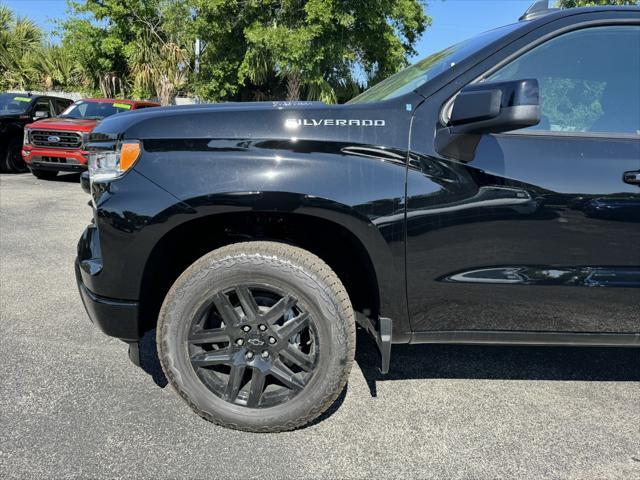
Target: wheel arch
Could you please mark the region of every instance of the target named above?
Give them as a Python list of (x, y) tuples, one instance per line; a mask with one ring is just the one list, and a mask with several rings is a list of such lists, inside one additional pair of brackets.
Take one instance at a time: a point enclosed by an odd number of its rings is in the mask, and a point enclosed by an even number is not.
[(193, 210), (194, 214), (182, 216), (180, 222), (171, 222), (171, 226), (157, 239), (146, 260), (140, 286), (140, 313), (144, 331), (154, 327), (162, 300), (173, 283), (186, 267), (208, 252), (229, 244), (254, 240), (269, 240), (287, 243), (307, 249), (321, 258), (336, 272), (344, 284), (355, 308), (375, 318), (382, 314), (400, 322), (398, 332), (409, 331), (404, 288), (404, 273), (395, 269), (392, 251), (379, 228), (370, 220), (350, 206), (325, 199), (287, 192), (248, 192), (210, 195), (185, 201)]

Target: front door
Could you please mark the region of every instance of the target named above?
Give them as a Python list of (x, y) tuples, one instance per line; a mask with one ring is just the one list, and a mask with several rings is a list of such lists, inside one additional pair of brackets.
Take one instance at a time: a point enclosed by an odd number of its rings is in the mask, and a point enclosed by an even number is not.
[(482, 136), (473, 160), (465, 163), (436, 156), (415, 155), (411, 158), (407, 182), (407, 286), (413, 331), (454, 331), (485, 330), (589, 332), (640, 332), (640, 188), (634, 174), (640, 170), (640, 25), (606, 25), (566, 32), (542, 43), (485, 77), (489, 81), (536, 78), (540, 86), (542, 121), (538, 126), (507, 134)]

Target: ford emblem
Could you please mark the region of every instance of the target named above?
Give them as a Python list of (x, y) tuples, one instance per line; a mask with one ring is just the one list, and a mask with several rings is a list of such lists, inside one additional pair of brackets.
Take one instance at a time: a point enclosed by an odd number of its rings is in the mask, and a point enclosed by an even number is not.
[(48, 142), (51, 143), (56, 143), (60, 142), (60, 137), (56, 136), (49, 136), (47, 139)]

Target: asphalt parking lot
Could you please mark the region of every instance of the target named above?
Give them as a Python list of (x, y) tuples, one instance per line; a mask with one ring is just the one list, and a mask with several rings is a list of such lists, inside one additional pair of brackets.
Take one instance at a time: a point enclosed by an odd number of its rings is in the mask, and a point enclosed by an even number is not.
[(495, 478), (499, 477), (584, 479), (607, 478), (640, 478), (640, 350), (431, 346), (394, 346), (390, 375), (384, 378), (376, 374), (376, 352), (364, 336), (359, 337), (357, 361), (346, 390), (329, 412), (308, 428), (281, 434), (253, 434), (228, 430), (210, 424), (193, 414), (165, 382), (154, 361), (152, 337), (145, 340), (147, 372), (130, 364), (124, 344), (101, 334), (88, 320), (77, 294), (73, 271), (76, 242), (90, 216), (87, 195), (81, 191), (76, 175), (65, 175), (47, 183), (27, 174), (0, 176), (0, 478), (130, 477), (179, 478)]

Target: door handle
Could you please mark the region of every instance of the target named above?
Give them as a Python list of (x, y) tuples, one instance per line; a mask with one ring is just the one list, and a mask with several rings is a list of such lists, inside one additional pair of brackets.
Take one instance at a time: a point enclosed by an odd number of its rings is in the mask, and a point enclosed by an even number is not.
[(623, 175), (623, 181), (626, 183), (634, 185), (640, 185), (640, 171), (628, 171), (630, 172), (625, 172)]

